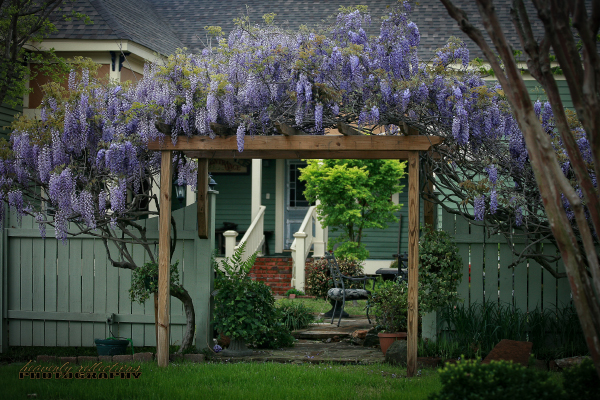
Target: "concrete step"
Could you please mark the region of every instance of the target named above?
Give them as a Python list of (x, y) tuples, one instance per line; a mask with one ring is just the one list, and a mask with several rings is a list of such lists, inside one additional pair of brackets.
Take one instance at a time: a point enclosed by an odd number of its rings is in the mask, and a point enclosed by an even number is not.
[(374, 324), (369, 324), (367, 318), (360, 318), (342, 319), (339, 328), (337, 325), (338, 320), (336, 317), (333, 324), (330, 323), (330, 319), (322, 323), (311, 324), (308, 328), (292, 332), (293, 336), (298, 339), (311, 340), (320, 340), (332, 338), (337, 336), (341, 339), (349, 337), (355, 330), (368, 330), (374, 327)]

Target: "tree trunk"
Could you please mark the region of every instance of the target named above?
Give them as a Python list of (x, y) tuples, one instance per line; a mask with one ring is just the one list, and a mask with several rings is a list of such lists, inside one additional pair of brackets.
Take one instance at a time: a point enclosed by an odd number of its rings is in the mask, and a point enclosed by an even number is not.
[(181, 286), (172, 285), (170, 294), (174, 297), (178, 299), (183, 303), (185, 312), (186, 320), (186, 330), (182, 342), (181, 346), (177, 353), (180, 354), (186, 349), (192, 346), (194, 336), (195, 328), (195, 312), (192, 299), (186, 289)]

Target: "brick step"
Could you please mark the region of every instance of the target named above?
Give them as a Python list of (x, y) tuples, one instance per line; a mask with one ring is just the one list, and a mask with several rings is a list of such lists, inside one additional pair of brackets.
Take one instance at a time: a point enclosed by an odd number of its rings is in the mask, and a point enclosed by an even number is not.
[(289, 257), (258, 257), (253, 267), (249, 272), (249, 276), (253, 279), (265, 282), (272, 290), (274, 295), (284, 295), (286, 291), (291, 288), (292, 268), (293, 259)]

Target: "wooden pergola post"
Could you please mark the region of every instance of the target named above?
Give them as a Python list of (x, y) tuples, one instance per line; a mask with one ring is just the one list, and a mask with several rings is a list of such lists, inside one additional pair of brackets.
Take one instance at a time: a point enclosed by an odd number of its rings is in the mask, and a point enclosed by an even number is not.
[(416, 371), (417, 359), (418, 314), (418, 277), (419, 249), (418, 245), (419, 237), (419, 194), (418, 190), (419, 180), (419, 151), (409, 151), (409, 183), (408, 194), (409, 208), (408, 212), (409, 220), (408, 268), (408, 313), (407, 320), (408, 324), (407, 341), (407, 377), (413, 377)]
[(169, 326), (170, 320), (169, 316), (170, 300), (170, 238), (171, 216), (172, 167), (172, 150), (162, 151), (161, 166), (159, 230), (159, 262), (158, 285), (158, 330), (157, 359), (159, 367), (167, 367), (169, 360)]
[[(194, 136), (173, 144), (169, 139), (161, 143), (158, 139), (149, 143), (149, 150), (162, 151), (159, 250), (159, 312), (158, 316), (159, 334), (157, 348), (158, 365), (163, 367), (168, 365), (169, 338), (168, 334), (169, 316), (169, 286), (171, 197), (171, 151), (182, 151), (189, 157), (203, 159), (199, 164), (199, 171), (206, 168), (206, 159), (214, 158), (223, 159), (409, 159), (409, 247), (408, 339), (407, 372), (408, 376), (415, 376), (417, 360), (418, 310), (418, 274), (419, 206), (419, 151), (425, 151), (442, 142), (442, 138), (434, 136), (408, 135), (387, 136), (381, 135), (358, 135), (354, 136), (332, 135), (284, 135), (262, 136), (257, 135), (251, 140), (247, 141), (243, 152), (237, 152), (237, 141), (235, 136), (211, 138), (204, 136)], [(198, 212), (199, 227), (204, 224), (208, 207), (199, 205)], [(203, 172), (199, 172), (199, 200), (206, 185)], [(199, 237), (208, 233), (199, 229)]]

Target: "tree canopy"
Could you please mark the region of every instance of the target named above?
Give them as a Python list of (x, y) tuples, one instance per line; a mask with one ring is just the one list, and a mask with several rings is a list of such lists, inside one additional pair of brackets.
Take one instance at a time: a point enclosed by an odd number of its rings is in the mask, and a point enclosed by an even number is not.
[(305, 197), (311, 202), (319, 201), (317, 208), (319, 219), (324, 226), (330, 227), (332, 232), (340, 230), (341, 234), (336, 239), (330, 238), (328, 246), (331, 250), (335, 244), (339, 244), (335, 251), (337, 257), (365, 260), (370, 255), (361, 239), (365, 236), (365, 229), (374, 228), (385, 229), (389, 222), (394, 222), (398, 220), (394, 213), (403, 206), (392, 202), (392, 195), (401, 192), (402, 188), (398, 181), (404, 176), (405, 163), (394, 160), (330, 160), (308, 160), (308, 166), (303, 168), (299, 179), (306, 182)]
[[(55, 54), (53, 50), (42, 52), (36, 52), (31, 46), (33, 42), (40, 42), (57, 29), (51, 20), (52, 13), (60, 14), (62, 5), (72, 0), (0, 0), (0, 49), (2, 53), (0, 60), (0, 105), (5, 101), (12, 103), (19, 103), (28, 90), (26, 83), (35, 77), (36, 73), (42, 73), (47, 76), (51, 76), (54, 81), (60, 79), (69, 72), (69, 67), (66, 62)], [(67, 19), (81, 18), (87, 23), (91, 22), (88, 16), (73, 11), (71, 14), (62, 16)], [(28, 63), (37, 64), (38, 68), (34, 71), (28, 67)]]

